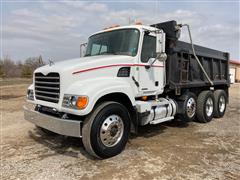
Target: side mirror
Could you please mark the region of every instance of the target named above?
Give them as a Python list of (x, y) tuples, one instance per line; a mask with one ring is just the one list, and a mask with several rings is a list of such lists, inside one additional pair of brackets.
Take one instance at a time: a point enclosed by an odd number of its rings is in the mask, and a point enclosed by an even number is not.
[(83, 43), (81, 44), (80, 45), (80, 57), (84, 57), (86, 52), (87, 44), (88, 43)]
[(153, 67), (152, 66), (155, 62), (157, 60), (161, 62), (162, 62), (166, 61), (167, 57), (166, 53), (165, 52), (165, 33), (161, 30), (157, 30), (156, 32), (155, 30), (156, 36), (156, 58), (151, 58), (149, 59), (150, 65), (149, 67)]
[(165, 61), (167, 58), (167, 56), (165, 52), (165, 42), (166, 42), (165, 40), (166, 36), (164, 32), (161, 30), (157, 31), (156, 32), (156, 59), (160, 61)]
[(162, 53), (165, 53), (165, 33), (161, 30), (157, 31), (156, 32), (156, 54), (158, 55)]

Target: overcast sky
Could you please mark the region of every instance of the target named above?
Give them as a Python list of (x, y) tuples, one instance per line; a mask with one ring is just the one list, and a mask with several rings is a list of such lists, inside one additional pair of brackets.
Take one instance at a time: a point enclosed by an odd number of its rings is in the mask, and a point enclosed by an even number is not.
[[(231, 59), (240, 60), (239, 45), (239, 1), (172, 1), (141, 1), (135, 1), (127, 2), (126, 0), (121, 2), (105, 1), (84, 2), (68, 1), (55, 2), (47, 1), (6, 1), (2, 0), (2, 44), (3, 56), (7, 55), (16, 61), (20, 60), (24, 60), (29, 57), (42, 55), (44, 60), (51, 58), (55, 61), (79, 57), (79, 45), (87, 41), (87, 37), (93, 33), (113, 24), (128, 25), (130, 20), (136, 19), (147, 25), (169, 20), (176, 20), (180, 23), (187, 23), (191, 25), (192, 33), (194, 42), (198, 44), (219, 50), (231, 52)], [(183, 32), (182, 39), (188, 40), (187, 36)]]

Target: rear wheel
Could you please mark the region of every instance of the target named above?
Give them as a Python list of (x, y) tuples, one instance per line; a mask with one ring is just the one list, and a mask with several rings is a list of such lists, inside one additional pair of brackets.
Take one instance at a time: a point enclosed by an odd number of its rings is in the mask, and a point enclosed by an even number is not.
[(206, 123), (211, 121), (213, 117), (214, 107), (214, 96), (212, 92), (210, 91), (202, 91), (199, 95), (197, 99), (197, 118), (199, 122)]
[(189, 92), (180, 97), (180, 100), (182, 100), (178, 102), (179, 112), (180, 110), (179, 115), (180, 119), (187, 122), (190, 121), (194, 120), (194, 119), (196, 115), (197, 102), (196, 101), (196, 95), (193, 93)]
[(87, 152), (93, 156), (100, 158), (108, 158), (116, 155), (120, 153), (124, 148), (127, 142), (129, 136), (130, 128), (130, 119), (129, 114), (126, 108), (122, 104), (115, 102), (102, 102), (84, 121), (82, 133), (82, 138), (84, 146)]
[(223, 90), (218, 90), (214, 91), (214, 117), (216, 118), (220, 118), (224, 116), (227, 104), (227, 96), (225, 91)]

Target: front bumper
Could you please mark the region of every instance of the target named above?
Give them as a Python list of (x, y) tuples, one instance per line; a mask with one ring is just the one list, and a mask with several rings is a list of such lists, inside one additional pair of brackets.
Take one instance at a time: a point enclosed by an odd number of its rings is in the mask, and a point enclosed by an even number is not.
[(34, 106), (32, 103), (32, 105), (28, 103), (23, 107), (24, 111), (24, 119), (38, 126), (46, 129), (59, 134), (68, 136), (77, 137), (82, 137), (82, 131), (81, 133), (82, 125), (82, 121), (78, 120), (65, 119), (59, 118), (52, 116), (44, 114), (34, 110)]

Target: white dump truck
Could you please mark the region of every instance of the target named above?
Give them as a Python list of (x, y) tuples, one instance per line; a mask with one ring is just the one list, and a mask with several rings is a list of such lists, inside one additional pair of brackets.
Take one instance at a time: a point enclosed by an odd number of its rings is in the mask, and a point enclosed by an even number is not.
[[(84, 57), (57, 62), (52, 62), (35, 70), (33, 77), (33, 83), (27, 90), (27, 102), (24, 108), (25, 119), (33, 123), (39, 128), (48, 133), (52, 132), (67, 136), (80, 137), (87, 152), (96, 158), (108, 158), (119, 154), (124, 148), (128, 140), (130, 132), (137, 133), (138, 127), (150, 124), (157, 124), (177, 118), (186, 121), (195, 120), (204, 124), (215, 118), (220, 118), (224, 115), (228, 101), (229, 75), (229, 54), (219, 51), (199, 46), (193, 44), (189, 24), (179, 24), (175, 21), (169, 21), (148, 26), (137, 24), (125, 26), (116, 26), (108, 28), (94, 34), (89, 37)], [(189, 31), (190, 43), (179, 41), (180, 31), (184, 27)]]

